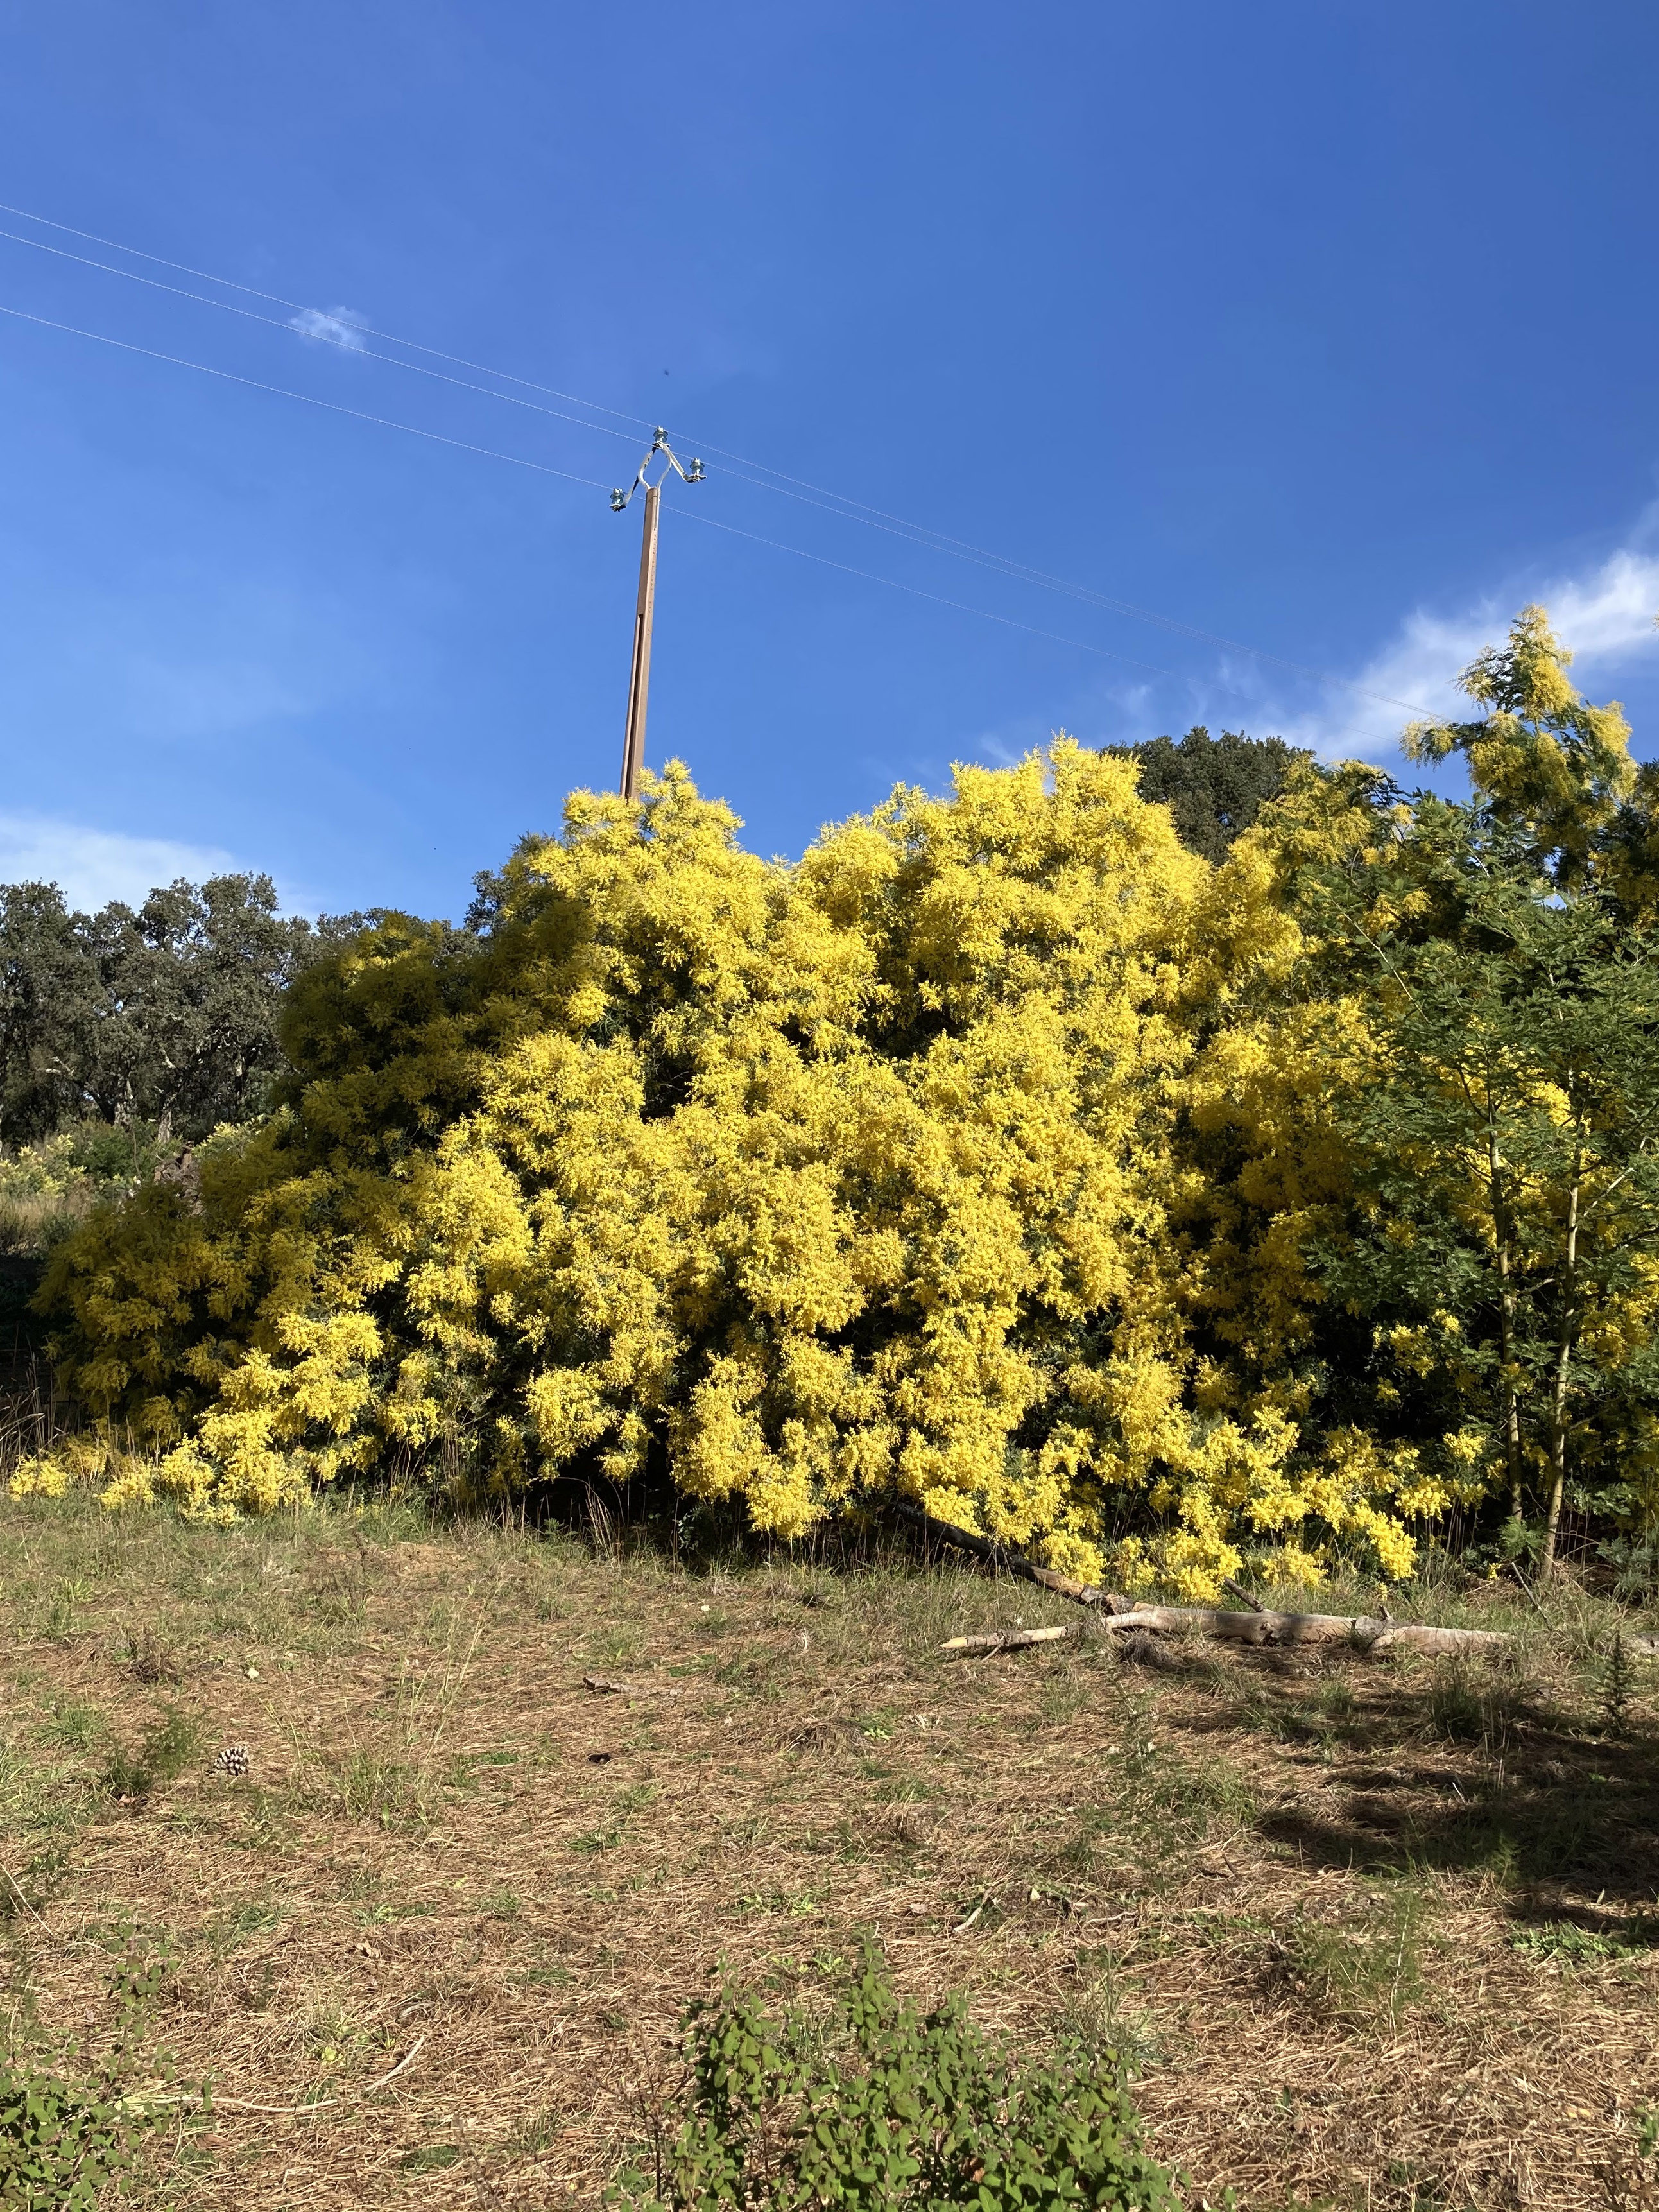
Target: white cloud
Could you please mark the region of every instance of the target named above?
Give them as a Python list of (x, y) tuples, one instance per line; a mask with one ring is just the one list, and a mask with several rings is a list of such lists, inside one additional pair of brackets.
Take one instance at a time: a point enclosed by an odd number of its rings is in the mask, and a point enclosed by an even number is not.
[(367, 318), (359, 313), (342, 305), (327, 311), (307, 307), (290, 318), (289, 326), (306, 337), (332, 344), (348, 350), (364, 350)]
[(115, 898), (136, 904), (153, 889), (182, 877), (194, 882), (235, 868), (232, 856), (221, 849), (99, 830), (54, 817), (0, 812), (0, 882), (46, 881), (58, 883), (69, 906), (92, 911)]
[(1654, 620), (1659, 613), (1659, 556), (1626, 550), (1615, 554), (1591, 579), (1582, 581), (1571, 580), (1540, 594), (1558, 632), (1571, 645), (1581, 660), (1624, 665), (1638, 654), (1644, 658), (1659, 642)]
[(1287, 738), (1314, 746), (1328, 757), (1381, 757), (1393, 751), (1405, 721), (1431, 716), (1468, 718), (1476, 711), (1455, 686), (1455, 678), (1486, 645), (1500, 643), (1522, 603), (1539, 602), (1547, 609), (1553, 629), (1575, 653), (1574, 676), (1582, 689), (1593, 690), (1624, 669), (1659, 659), (1659, 558), (1636, 545), (1621, 549), (1589, 572), (1523, 583), (1504, 594), (1491, 594), (1453, 614), (1416, 609), (1401, 624), (1395, 638), (1357, 672), (1351, 683), (1331, 683), (1322, 710), (1303, 708), (1275, 722)]

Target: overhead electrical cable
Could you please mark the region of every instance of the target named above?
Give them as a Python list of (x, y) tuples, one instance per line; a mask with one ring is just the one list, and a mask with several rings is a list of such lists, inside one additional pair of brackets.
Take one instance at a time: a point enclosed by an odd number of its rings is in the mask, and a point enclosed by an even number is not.
[(362, 410), (48, 318), (0, 303), (0, 313), (19, 320), (87, 338), (107, 346), (277, 396), (480, 456), (489, 458), (596, 489), (609, 489), (599, 480)]
[[(772, 468), (766, 464), (701, 441), (706, 452), (736, 465), (716, 471), (950, 557), (967, 561), (1016, 580), (1316, 678), (1420, 717), (1432, 711), (1415, 702), (1375, 692), (1339, 672), (1285, 656), (1085, 586)], [(309, 330), (178, 288), (7, 231), (1, 237), (280, 329), (520, 406), (533, 405), (510, 394), (451, 377), (320, 330)], [(587, 410), (643, 428), (645, 419), (521, 376), (443, 351), (364, 322), (341, 327)], [(0, 211), (302, 314), (324, 315), (313, 307), (58, 222), (2, 202)], [(550, 409), (534, 410), (612, 436), (629, 434)], [(1241, 699), (1251, 696), (1223, 685)]]
[[(791, 498), (933, 550), (966, 560), (1015, 580), (1032, 584), (1102, 610), (1129, 616), (1172, 632), (1249, 654), (1297, 673), (1334, 683), (1362, 696), (1426, 718), (1432, 711), (1417, 703), (1371, 691), (1333, 671), (1287, 658), (1052, 575), (1004, 556), (928, 531), (926, 526), (912, 525), (872, 507), (855, 516), (829, 502), (842, 497), (831, 492), (822, 498), (808, 497), (805, 490), (787, 490), (733, 468), (711, 470), (709, 474), (727, 476)], [(705, 452), (717, 454), (720, 449), (705, 442)], [(764, 467), (763, 464), (744, 462), (744, 468)]]
[[(688, 505), (677, 509), (677, 520), (683, 518), (778, 551), (787, 553), (924, 600), (1122, 664), (1146, 672), (1158, 674), (1185, 684), (1197, 681), (1190, 675), (1159, 664), (1152, 664), (1106, 647), (1045, 629), (994, 611), (973, 606), (900, 580), (884, 577), (811, 551), (766, 538), (722, 521)], [(1354, 736), (1386, 747), (1395, 741), (1348, 725), (1331, 733)], [(1249, 696), (1206, 678), (1206, 688), (1222, 690), (1240, 699)]]
[[(100, 246), (197, 278), (301, 313), (318, 312), (307, 303), (295, 301), (183, 264), (89, 233), (4, 203), (0, 203), (0, 212), (7, 213)], [(638, 428), (653, 428), (643, 417), (634, 416), (562, 391), (439, 349), (380, 329), (367, 323), (353, 325), (367, 334), (381, 339), (478, 373), (491, 375), (572, 404), (589, 408), (593, 412), (605, 414)], [(27, 240), (23, 242), (44, 246), (42, 241)], [(113, 271), (130, 276), (134, 272)]]
[[(379, 361), (431, 379), (617, 439), (635, 442), (632, 433), (613, 429), (578, 416), (407, 362), (322, 330), (301, 328), (295, 324), (193, 292), (0, 228), (0, 237), (150, 288), (250, 320), (303, 339), (331, 345), (348, 354)], [(364, 326), (341, 323), (340, 329), (355, 331)]]
[[(118, 349), (390, 429), (464, 452), (596, 489), (608, 489), (599, 480), (372, 413), (0, 303), (0, 313), (31, 325), (82, 337)], [(1182, 683), (1195, 679), (1162, 665), (1146, 662), (1113, 649), (1066, 636), (892, 579), (744, 530), (689, 507), (679, 510), (688, 519), (731, 535), (954, 611)], [(1355, 735), (1378, 745), (1392, 742), (1352, 726), (1333, 733)], [(1236, 688), (1210, 681), (1212, 686), (1243, 698)]]

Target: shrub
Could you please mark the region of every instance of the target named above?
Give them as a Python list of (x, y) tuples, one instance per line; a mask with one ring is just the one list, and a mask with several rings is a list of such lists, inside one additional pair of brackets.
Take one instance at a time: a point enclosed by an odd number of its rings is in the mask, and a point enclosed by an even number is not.
[(115, 2084), (100, 2081), (74, 2082), (52, 2071), (31, 2069), (0, 2056), (0, 2203), (40, 2212), (95, 2212), (109, 2186), (123, 2182), (131, 2171), (137, 2144), (149, 2123), (147, 2116), (126, 2107)]
[(1285, 1372), (1316, 1300), (1299, 1254), (1304, 1226), (1341, 1181), (1341, 1159), (1321, 1134), (1322, 1096), (1364, 1055), (1273, 1010), (1259, 1036), (1243, 995), (1283, 975), (1299, 943), (1264, 850), (1243, 840), (1219, 869), (1182, 849), (1165, 812), (1136, 796), (1133, 766), (1062, 742), (1006, 772), (962, 769), (947, 799), (903, 790), (786, 866), (743, 852), (733, 817), (672, 766), (636, 804), (576, 793), (560, 837), (531, 838), (482, 890), (474, 932), (392, 916), (311, 965), (288, 995), (283, 1042), (295, 1073), (270, 1121), (198, 1147), (191, 1183), (151, 1182), (59, 1248), (44, 1295), (58, 1331), (58, 1380), (87, 1419), (132, 1445), (106, 1484), (111, 1504), (163, 1493), (198, 1516), (266, 1510), (343, 1476), (415, 1480), (469, 1498), (563, 1474), (623, 1482), (665, 1471), (684, 1497), (738, 1507), (755, 1528), (787, 1537), (896, 1492), (1085, 1576), (1212, 1596), (1245, 1540), (1314, 1528), (1370, 1547), (1397, 1571), (1413, 1551), (1400, 1519), (1444, 1502), (1401, 1456), (1304, 1422)]
[(925, 2015), (894, 1992), (880, 1954), (866, 1941), (859, 1979), (831, 2021), (813, 2023), (797, 2012), (775, 2021), (733, 1991), (691, 2009), (685, 2118), (672, 2144), (659, 2144), (654, 2177), (625, 2173), (611, 2200), (633, 2212), (719, 2212), (725, 2207), (796, 2212), (834, 2205), (850, 2212), (928, 2212), (958, 2204), (991, 2212), (1090, 2207), (1109, 2212), (1158, 2212), (1179, 2206), (1172, 2178), (1143, 2150), (1136, 2121), (1111, 2058), (1073, 2051), (1047, 2067), (1024, 2067), (974, 2029), (959, 1999)]
[[(0, 2054), (0, 2203), (21, 2212), (100, 2212), (115, 2191), (131, 2187), (145, 2145), (161, 2130), (194, 2124), (210, 2106), (205, 2086), (194, 2097), (147, 2101), (132, 2096), (126, 2085), (138, 2064), (137, 2050), (145, 2011), (155, 1998), (170, 1968), (167, 1959), (148, 1957), (128, 1923), (119, 1930), (125, 1950), (109, 1984), (118, 2008), (113, 2042), (100, 2060), (83, 2067), (78, 2048), (70, 2045), (55, 2064), (47, 2054), (19, 2047)], [(167, 2052), (151, 2052), (143, 2069), (171, 2078), (172, 2060)]]

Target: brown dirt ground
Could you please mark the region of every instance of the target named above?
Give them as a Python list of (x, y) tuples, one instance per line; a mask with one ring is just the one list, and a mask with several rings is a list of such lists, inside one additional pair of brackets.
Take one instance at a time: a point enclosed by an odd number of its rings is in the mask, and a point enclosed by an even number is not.
[[(1175, 1649), (1164, 1666), (1126, 1662), (1106, 1639), (951, 1663), (936, 1647), (960, 1630), (1079, 1617), (1045, 1595), (962, 1570), (763, 1565), (702, 1573), (485, 1529), (408, 1536), (384, 1516), (203, 1531), (64, 1507), (0, 1508), (0, 1860), (11, 1881), (0, 2022), (11, 2041), (109, 2034), (111, 1967), (125, 1945), (172, 1964), (143, 2034), (223, 2101), (152, 2171), (149, 2199), (185, 2211), (593, 2205), (672, 2085), (679, 2016), (721, 1968), (786, 2000), (832, 1990), (864, 1929), (877, 1931), (901, 1985), (927, 1997), (965, 1990), (976, 2018), (1037, 2047), (1062, 2027), (1133, 2053), (1152, 2148), (1190, 2174), (1192, 2203), (1392, 2208), (1659, 2205), (1640, 2123), (1659, 2100), (1659, 1752), (1641, 1679), (1626, 1736), (1607, 1734), (1582, 1632), (1577, 1670), (1537, 1624), (1513, 1666)], [(100, 1783), (114, 1742), (134, 1748), (171, 1709), (200, 1731), (185, 1771), (126, 1803)], [(246, 1779), (208, 1771), (227, 1743), (247, 1745)], [(1492, 1603), (1525, 1638), (1530, 1615)]]

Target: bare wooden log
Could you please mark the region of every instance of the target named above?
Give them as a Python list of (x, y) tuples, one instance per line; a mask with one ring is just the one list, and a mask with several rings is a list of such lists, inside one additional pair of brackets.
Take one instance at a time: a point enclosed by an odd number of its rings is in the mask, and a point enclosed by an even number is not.
[[(933, 1536), (1078, 1603), (1097, 1609), (1103, 1631), (1194, 1632), (1252, 1644), (1345, 1644), (1370, 1653), (1411, 1650), (1436, 1653), (1496, 1647), (1510, 1640), (1506, 1632), (1397, 1623), (1384, 1604), (1380, 1617), (1272, 1612), (1230, 1577), (1222, 1583), (1249, 1610), (1156, 1606), (1132, 1601), (1039, 1567), (996, 1542), (939, 1521), (908, 1501), (897, 1501), (897, 1512)], [(941, 1649), (976, 1656), (1060, 1639), (1066, 1632), (1047, 1629), (953, 1639)], [(1626, 1638), (1635, 1649), (1659, 1654), (1659, 1638)]]
[(1194, 1632), (1255, 1645), (1369, 1642), (1387, 1626), (1380, 1620), (1318, 1614), (1143, 1604), (1109, 1620), (1109, 1631), (1132, 1631), (1143, 1628), (1171, 1632)]
[(1506, 1645), (1511, 1639), (1506, 1632), (1405, 1624), (1390, 1623), (1364, 1648), (1375, 1656), (1397, 1649), (1442, 1653)]
[(1213, 1608), (1146, 1606), (1111, 1620), (1110, 1630), (1143, 1626), (1164, 1631), (1190, 1632), (1255, 1644), (1348, 1644), (1370, 1653), (1411, 1649), (1437, 1652), (1495, 1647), (1510, 1641), (1507, 1632), (1397, 1623), (1392, 1617), (1342, 1616), (1263, 1611), (1247, 1613)]
[(1063, 1625), (1031, 1629), (963, 1636), (951, 1639), (939, 1648), (945, 1652), (973, 1656), (988, 1656), (1004, 1650), (1063, 1641), (1077, 1632)]
[[(1141, 1605), (1121, 1613), (1103, 1616), (1095, 1632), (1133, 1636), (1146, 1632), (1193, 1633), (1255, 1645), (1344, 1644), (1367, 1655), (1382, 1656), (1390, 1651), (1416, 1650), (1438, 1654), (1494, 1648), (1510, 1641), (1505, 1632), (1399, 1623), (1379, 1618)], [(978, 1656), (1061, 1640), (1076, 1632), (1061, 1626), (954, 1638), (939, 1648), (946, 1653)]]

